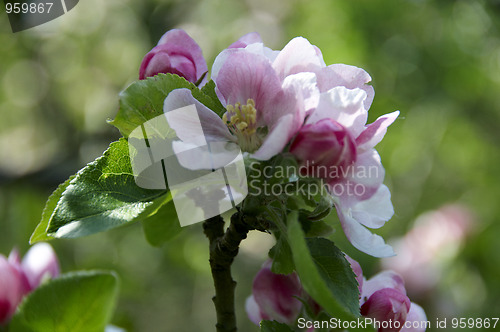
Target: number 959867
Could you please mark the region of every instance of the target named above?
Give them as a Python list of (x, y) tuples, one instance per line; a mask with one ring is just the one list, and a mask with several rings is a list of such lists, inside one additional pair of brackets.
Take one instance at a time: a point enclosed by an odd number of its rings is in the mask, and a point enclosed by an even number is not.
[(22, 14), (32, 13), (30, 14), (39, 13), (50, 13), (51, 7), (52, 9), (53, 4), (52, 2), (42, 3), (37, 3), (17, 2), (12, 3), (6, 3), (5, 7), (7, 14), (13, 13), (15, 14), (24, 13)]

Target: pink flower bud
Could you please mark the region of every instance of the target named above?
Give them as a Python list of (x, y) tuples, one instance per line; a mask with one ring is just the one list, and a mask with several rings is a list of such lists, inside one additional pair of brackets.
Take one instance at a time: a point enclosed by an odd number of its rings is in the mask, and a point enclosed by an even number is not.
[(5, 323), (9, 320), (24, 296), (36, 288), (47, 278), (52, 278), (59, 275), (59, 266), (56, 254), (50, 245), (46, 243), (38, 243), (31, 248), (22, 260), (19, 252), (15, 249), (11, 250), (8, 260), (2, 255), (0, 255), (0, 325)]
[(141, 64), (139, 75), (139, 79), (144, 79), (147, 77), (154, 76), (160, 73), (170, 73), (178, 75), (193, 83), (197, 82), (207, 71), (207, 65), (203, 56), (202, 51), (198, 44), (184, 31), (179, 29), (174, 29), (165, 33), (160, 40), (157, 46), (153, 48), (150, 52), (145, 55)]
[[(411, 303), (407, 296), (394, 288), (384, 288), (373, 293), (370, 297), (361, 307), (361, 314), (366, 317), (370, 317), (375, 319), (380, 322), (393, 322), (389, 325), (389, 328), (379, 328), (378, 332), (395, 332), (399, 331), (406, 321), (408, 313), (410, 309)], [(400, 324), (394, 323), (394, 322), (398, 322)]]
[(306, 125), (300, 130), (292, 144), (290, 149), (291, 153), (295, 155), (301, 164), (300, 170), (302, 174), (326, 179), (333, 180), (340, 174), (342, 169), (353, 164), (356, 160), (356, 145), (354, 140), (346, 128), (334, 120), (327, 118), (314, 123)]
[[(363, 316), (373, 318), (380, 322), (391, 322), (393, 323), (387, 324), (388, 328), (379, 328), (378, 332), (389, 332), (401, 330), (407, 320), (414, 320), (423, 316), (425, 319), (425, 314), (419, 306), (412, 303), (406, 295), (406, 291), (402, 277), (398, 274), (392, 271), (387, 270), (380, 273), (363, 283), (362, 297), (360, 302), (361, 306), (361, 313)], [(411, 316), (410, 313), (410, 307), (415, 306)]]
[(261, 320), (275, 320), (282, 323), (291, 324), (296, 320), (302, 307), (302, 303), (295, 297), (300, 297), (302, 293), (302, 288), (298, 276), (294, 273), (287, 275), (274, 274), (271, 270), (271, 261), (267, 261), (263, 266), (256, 276), (253, 283), (253, 295), (247, 299), (246, 306), (247, 313), (249, 317), (257, 326)]
[(11, 265), (3, 255), (0, 255), (0, 325), (1, 325), (7, 322), (15, 311), (23, 296), (23, 287), (21, 281), (21, 274), (15, 267)]

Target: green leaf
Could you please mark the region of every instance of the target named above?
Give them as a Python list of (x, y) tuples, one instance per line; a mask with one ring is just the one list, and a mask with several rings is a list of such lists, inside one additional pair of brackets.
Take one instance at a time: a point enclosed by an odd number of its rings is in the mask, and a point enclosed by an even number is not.
[[(187, 81), (183, 78), (173, 74), (158, 74), (156, 76), (134, 82), (120, 93), (120, 107), (115, 119), (108, 122), (119, 129), (123, 136), (126, 137), (136, 128), (145, 122), (163, 114), (163, 105), (165, 99), (171, 91), (181, 88), (186, 88), (191, 90), (193, 97), (209, 108), (217, 112), (222, 106), (218, 100), (206, 95), (193, 84)], [(209, 87), (203, 91), (209, 92)]]
[(63, 192), (48, 224), (47, 234), (59, 238), (71, 238), (84, 236), (103, 231), (150, 216), (158, 208), (155, 204), (155, 200), (167, 194), (167, 190), (151, 190), (138, 187), (135, 182), (130, 161), (128, 145), (126, 139), (120, 139), (120, 141), (112, 143), (104, 155), (94, 161), (78, 172)]
[(46, 203), (45, 207), (43, 211), (41, 220), (37, 226), (30, 239), (30, 244), (42, 241), (49, 241), (55, 238), (48, 236), (46, 232), (49, 224), (50, 219), (53, 213), (57, 206), (57, 204), (66, 188), (69, 186), (70, 182), (74, 177), (74, 175), (67, 180), (63, 183), (59, 185), (57, 189), (51, 194)]
[(315, 237), (326, 236), (334, 232), (334, 228), (324, 221), (321, 220), (315, 221), (310, 220), (307, 216), (300, 214), (299, 218), (304, 232), (306, 237)]
[(295, 212), (289, 215), (288, 228), (288, 237), (292, 252), (297, 272), (305, 289), (314, 299), (319, 304), (331, 315), (343, 319), (353, 319), (359, 316), (359, 294), (358, 285), (353, 272), (349, 264), (340, 250), (329, 240), (322, 238), (304, 238), (304, 233), (298, 220), (298, 214)]
[(226, 110), (220, 101), (215, 91), (216, 86), (214, 81), (210, 80), (206, 85), (202, 87), (201, 91), (206, 95), (212, 99), (214, 108), (210, 108), (221, 117), (226, 111)]
[(174, 237), (181, 232), (182, 228), (180, 225), (173, 202), (171, 202), (172, 198), (171, 194), (169, 192), (164, 199), (162, 197), (163, 203), (154, 213), (143, 220), (142, 223), (143, 228), (146, 238), (150, 244), (157, 247), (162, 245)]
[(281, 236), (277, 235), (277, 244), (271, 248), (269, 254), (273, 261), (271, 269), (273, 273), (282, 274), (289, 274), (293, 272), (295, 268), (294, 264), (291, 250), (287, 240), (285, 236)]
[(288, 325), (274, 321), (264, 320), (260, 322), (261, 332), (293, 332), (293, 331)]
[(65, 274), (42, 285), (28, 296), (19, 307), (10, 324), (10, 332), (102, 332), (110, 319), (114, 308), (118, 287), (118, 281), (116, 275), (108, 272), (94, 271), (78, 272)]

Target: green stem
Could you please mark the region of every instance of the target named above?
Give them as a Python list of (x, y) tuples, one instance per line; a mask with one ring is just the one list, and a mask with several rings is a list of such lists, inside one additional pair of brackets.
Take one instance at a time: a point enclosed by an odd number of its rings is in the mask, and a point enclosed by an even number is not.
[(215, 288), (215, 295), (213, 298), (217, 316), (217, 321), (216, 328), (217, 332), (236, 332), (237, 330), (234, 300), (234, 296), (236, 284), (231, 275), (231, 266), (234, 259), (237, 255), (239, 246), (242, 240), (246, 238), (248, 232), (254, 228), (247, 224), (241, 214), (238, 212), (231, 217), (231, 223), (224, 233), (224, 220), (219, 216), (211, 218), (204, 222), (203, 226), (205, 234), (209, 240), (210, 246), (210, 265)]

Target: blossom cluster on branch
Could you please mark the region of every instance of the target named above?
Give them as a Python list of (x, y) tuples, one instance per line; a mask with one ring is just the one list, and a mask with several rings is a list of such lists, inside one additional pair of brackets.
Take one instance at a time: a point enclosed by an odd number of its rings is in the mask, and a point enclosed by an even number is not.
[[(167, 115), (172, 111), (188, 105), (196, 105), (207, 142), (227, 141), (236, 143), (251, 159), (268, 160), (282, 152), (290, 152), (301, 166), (303, 175), (321, 178), (329, 189), (345, 234), (354, 246), (360, 250), (376, 257), (385, 257), (394, 255), (392, 248), (379, 236), (370, 232), (367, 228), (380, 228), (394, 213), (388, 188), (383, 183), (385, 172), (378, 153), (374, 148), (383, 138), (389, 125), (400, 115), (398, 111), (380, 117), (371, 124), (367, 124), (368, 112), (374, 97), (374, 89), (370, 84), (371, 78), (367, 72), (360, 68), (342, 64), (325, 65), (320, 49), (301, 37), (294, 38), (279, 52), (265, 46), (257, 33), (250, 33), (241, 38), (219, 54), (212, 65), (211, 74), (217, 96), (227, 111), (222, 118), (195, 98), (189, 89), (175, 89), (165, 98), (164, 109), (171, 126), (181, 139), (194, 135), (188, 119)], [(161, 39), (157, 46), (146, 55), (141, 65), (140, 78), (162, 73), (174, 73), (202, 86), (207, 79), (201, 71), (206, 71), (207, 65), (196, 42), (183, 31), (178, 29), (168, 31)], [(194, 153), (190, 159), (184, 159), (183, 164), (200, 166), (200, 157)], [(339, 190), (353, 185), (357, 190)], [(212, 163), (205, 168), (220, 167)], [(371, 169), (369, 174), (360, 171)]]

